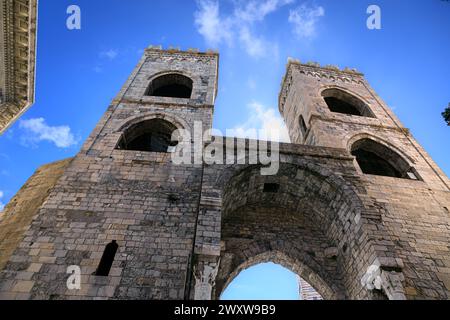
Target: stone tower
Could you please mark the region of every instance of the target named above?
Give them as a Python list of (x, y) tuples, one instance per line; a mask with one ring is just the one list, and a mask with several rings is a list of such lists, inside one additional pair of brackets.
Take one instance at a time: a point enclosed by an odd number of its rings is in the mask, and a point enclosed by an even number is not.
[[(378, 170), (382, 174), (383, 168), (388, 171), (394, 170), (400, 172), (390, 172), (387, 176), (398, 175), (403, 178), (426, 181), (428, 185), (440, 190), (448, 191), (450, 186), (446, 176), (400, 122), (387, 105), (377, 95), (367, 82), (362, 74), (350, 69), (341, 70), (332, 66), (322, 68), (313, 63), (305, 65), (290, 59), (281, 94), (279, 107), (288, 127), (290, 136), (293, 143), (327, 147), (334, 147), (346, 149), (362, 161), (355, 162), (357, 170), (361, 173), (367, 172), (374, 173)], [(383, 166), (381, 161), (377, 162), (379, 168), (369, 168), (369, 164), (363, 159), (369, 157), (369, 152), (387, 160), (395, 168), (388, 168), (388, 164)]]
[[(149, 48), (85, 143), (77, 156), (65, 164), (66, 168), (45, 202), (32, 209), (39, 211), (22, 243), (29, 258), (19, 262), (13, 255), (3, 274), (2, 284), (11, 284), (7, 297), (43, 299), (76, 296), (116, 297), (123, 299), (182, 299), (189, 293), (185, 289), (190, 280), (191, 261), (202, 175), (202, 165), (183, 166), (171, 164), (171, 131), (177, 128), (193, 129), (195, 122), (201, 122), (206, 130), (211, 127), (214, 101), (217, 93), (218, 65), (218, 53), (183, 52), (176, 50), (163, 51), (158, 48)], [(25, 212), (20, 215), (30, 217), (24, 221), (12, 220), (16, 212), (27, 205), (16, 205), (20, 200), (13, 199), (10, 210), (6, 208), (4, 223), (9, 225), (3, 243), (9, 253), (17, 244), (6, 240), (24, 224), (30, 223), (33, 215)], [(65, 282), (67, 265), (81, 266), (82, 276), (81, 291), (68, 291)], [(106, 245), (114, 240), (119, 245), (107, 275), (95, 275), (103, 264)], [(13, 283), (6, 281), (19, 270), (23, 272), (36, 272), (36, 277)], [(117, 290), (120, 279), (129, 278), (133, 284)], [(21, 265), (27, 262), (33, 262), (23, 270)], [(45, 180), (37, 174), (34, 181)], [(49, 190), (35, 191), (39, 194)], [(7, 260), (3, 252), (2, 261)], [(30, 291), (23, 291), (29, 285)], [(20, 254), (26, 253), (22, 247)], [(29, 189), (27, 184), (22, 191)]]
[[(279, 145), (278, 173), (271, 175), (261, 175), (261, 165), (249, 161), (250, 153), (263, 142), (243, 139), (213, 139), (205, 144), (223, 150), (231, 140), (239, 147), (231, 152), (246, 151), (236, 164), (202, 163), (175, 165), (172, 156), (180, 147), (171, 138), (175, 129), (186, 129), (192, 133), (200, 121), (203, 130), (211, 128), (214, 102), (217, 90), (218, 54), (149, 48), (80, 151), (74, 158), (44, 166), (36, 172), (7, 206), (0, 224), (0, 299), (218, 299), (227, 286), (242, 270), (258, 263), (271, 261), (290, 269), (306, 281), (325, 299), (448, 299), (450, 295), (450, 201), (449, 180), (369, 86), (361, 73), (353, 71), (289, 61), (280, 96), (280, 111), (286, 121), (293, 144)], [(80, 270), (79, 286), (73, 280)]]

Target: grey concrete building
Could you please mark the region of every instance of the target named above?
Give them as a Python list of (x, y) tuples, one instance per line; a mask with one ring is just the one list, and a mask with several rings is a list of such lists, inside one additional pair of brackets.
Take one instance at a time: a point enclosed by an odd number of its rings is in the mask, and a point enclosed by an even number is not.
[[(221, 156), (236, 159), (235, 164), (175, 164), (172, 157), (180, 147), (169, 138), (176, 128), (193, 132), (199, 120), (203, 129), (211, 128), (218, 83), (219, 54), (149, 48), (80, 151), (74, 158), (47, 165), (37, 171), (6, 207), (0, 228), (0, 299), (217, 299), (230, 282), (244, 269), (262, 262), (274, 262), (290, 269), (310, 284), (325, 299), (448, 299), (450, 295), (450, 181), (370, 86), (361, 73), (289, 60), (279, 99), (279, 107), (287, 125), (293, 143), (279, 145), (278, 172), (273, 175), (261, 175), (261, 164), (251, 164), (250, 157), (255, 148), (265, 144), (261, 141), (214, 137), (206, 146), (221, 151), (228, 142), (240, 146)], [(81, 274), (79, 290), (67, 286), (69, 266), (79, 266)], [(198, 148), (193, 139), (188, 141), (189, 147)], [(277, 145), (271, 144), (269, 149), (274, 153)]]
[(34, 103), (35, 91), (35, 73), (36, 51), (37, 21), (37, 0), (0, 0), (0, 108), (0, 135), (26, 111)]

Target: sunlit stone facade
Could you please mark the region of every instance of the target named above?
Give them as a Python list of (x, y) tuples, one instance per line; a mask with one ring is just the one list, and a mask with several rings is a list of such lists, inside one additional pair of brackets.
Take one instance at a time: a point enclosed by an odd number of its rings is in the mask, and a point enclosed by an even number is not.
[(37, 21), (37, 0), (0, 0), (0, 108), (0, 135), (29, 108), (34, 103), (35, 91), (35, 73), (36, 51)]

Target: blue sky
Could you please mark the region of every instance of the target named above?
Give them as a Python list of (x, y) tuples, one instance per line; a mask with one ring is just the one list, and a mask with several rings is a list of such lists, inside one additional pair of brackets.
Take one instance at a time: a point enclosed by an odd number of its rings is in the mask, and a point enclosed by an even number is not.
[(221, 300), (294, 300), (299, 300), (299, 285), (297, 275), (282, 266), (272, 263), (262, 263), (243, 271), (230, 283), (221, 296)]
[[(91, 131), (138, 61), (145, 47), (151, 44), (204, 50), (212, 48), (220, 51), (220, 68), (219, 91), (215, 112), (214, 127), (223, 131), (228, 128), (240, 129), (283, 127), (277, 110), (277, 97), (288, 56), (305, 61), (318, 61), (321, 65), (331, 64), (356, 68), (365, 74), (369, 82), (446, 173), (450, 173), (450, 153), (446, 143), (450, 137), (450, 132), (440, 114), (450, 101), (450, 2), (435, 0), (410, 1), (406, 0), (369, 1), (361, 0), (262, 0), (184, 1), (166, 0), (162, 1), (82, 0), (41, 0), (39, 10), (38, 51), (36, 93), (36, 104), (0, 138), (0, 207), (8, 201), (40, 165), (73, 156)], [(382, 15), (382, 30), (370, 30), (366, 27), (367, 9), (370, 4), (380, 5)], [(67, 6), (77, 4), (81, 9), (81, 30), (66, 29)]]

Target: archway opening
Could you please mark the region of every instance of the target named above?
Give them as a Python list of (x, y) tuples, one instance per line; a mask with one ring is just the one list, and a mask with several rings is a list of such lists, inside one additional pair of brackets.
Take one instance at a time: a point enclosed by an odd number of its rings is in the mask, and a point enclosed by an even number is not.
[(322, 95), (328, 107), (331, 112), (357, 116), (376, 118), (370, 109), (369, 106), (358, 98), (348, 93), (338, 89), (334, 88), (322, 91)]
[(270, 262), (255, 265), (239, 273), (227, 287), (222, 294), (220, 298), (222, 300), (313, 300), (321, 300), (322, 298), (312, 286), (292, 271), (278, 264)]
[(415, 180), (419, 180), (419, 177), (414, 168), (410, 167), (408, 163), (401, 156), (391, 149), (381, 144), (370, 139), (363, 139), (354, 143), (351, 150), (352, 155), (356, 157), (356, 160), (362, 172), (366, 174)]
[(193, 88), (193, 82), (190, 78), (180, 74), (174, 73), (159, 76), (151, 82), (147, 91), (148, 96), (168, 97), (177, 98), (185, 98), (189, 99), (191, 96)]
[(173, 151), (174, 147), (178, 144), (178, 141), (172, 141), (172, 135), (177, 128), (174, 124), (162, 119), (152, 119), (137, 123), (125, 131), (118, 145), (117, 149), (138, 151), (155, 152), (160, 152), (164, 153)]

